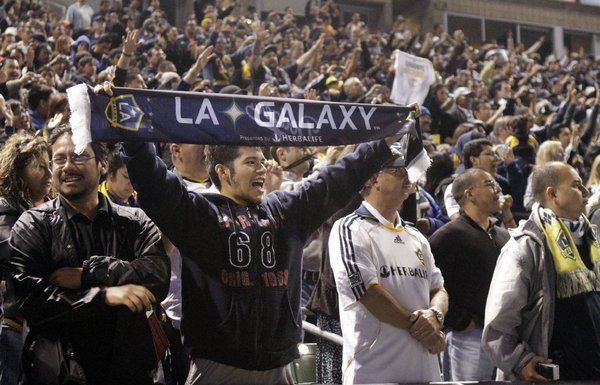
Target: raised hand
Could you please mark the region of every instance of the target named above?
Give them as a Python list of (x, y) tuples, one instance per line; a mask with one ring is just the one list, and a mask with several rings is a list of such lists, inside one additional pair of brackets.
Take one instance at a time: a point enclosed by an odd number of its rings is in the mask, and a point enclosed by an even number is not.
[(320, 97), (316, 89), (315, 89), (312, 88), (307, 91), (306, 91), (304, 95), (304, 99), (309, 100), (319, 100), (320, 98)]
[(113, 90), (114, 86), (111, 82), (107, 81), (106, 81), (101, 84), (94, 86), (93, 91), (96, 94), (100, 94), (101, 92), (106, 94), (109, 96), (113, 96)]
[(138, 41), (139, 29), (131, 30), (127, 35), (122, 38), (122, 52), (123, 54), (131, 56), (137, 49), (141, 45), (141, 41)]
[(283, 181), (283, 169), (275, 160), (271, 159), (266, 161), (265, 166), (267, 170), (264, 187), (267, 194), (280, 188)]

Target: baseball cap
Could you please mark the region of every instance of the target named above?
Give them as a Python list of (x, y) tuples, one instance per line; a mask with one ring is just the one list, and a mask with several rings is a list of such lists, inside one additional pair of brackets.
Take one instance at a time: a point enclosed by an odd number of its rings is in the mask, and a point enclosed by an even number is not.
[(162, 75), (161, 79), (160, 84), (157, 89), (167, 89), (168, 86), (170, 82), (176, 79), (179, 81), (180, 77), (177, 73), (173, 72), (164, 72)]
[(421, 105), (420, 107), (420, 111), (421, 115), (430, 116), (431, 118), (431, 113), (429, 109), (426, 107)]
[(247, 91), (243, 89), (236, 85), (228, 85), (224, 87), (218, 92), (221, 94), (226, 94), (243, 95), (247, 95)]
[(383, 165), (383, 168), (405, 167), (406, 161), (406, 156), (408, 144), (408, 140), (401, 140), (409, 137), (407, 136), (409, 135), (405, 136), (398, 142), (393, 143), (390, 147), (392, 154), (393, 158), (389, 161)]
[(262, 56), (266, 55), (267, 54), (272, 51), (272, 52), (277, 53), (277, 47), (274, 45), (268, 45), (266, 46), (265, 46), (262, 52)]
[(11, 35), (15, 36), (17, 35), (17, 31), (16, 27), (7, 27), (4, 32), (3, 34), (7, 35)]
[(465, 96), (473, 96), (474, 94), (474, 92), (468, 88), (466, 87), (459, 87), (454, 90), (453, 95), (454, 97)]

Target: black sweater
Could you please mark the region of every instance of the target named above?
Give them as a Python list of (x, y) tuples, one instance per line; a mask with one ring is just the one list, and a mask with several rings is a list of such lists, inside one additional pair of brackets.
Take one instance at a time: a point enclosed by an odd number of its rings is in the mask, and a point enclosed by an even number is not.
[(483, 323), (487, 296), (497, 259), (500, 253), (501, 249), (510, 237), (506, 229), (493, 225), (486, 232), (462, 211), (460, 217), (456, 220), (447, 224), (434, 233), (430, 239), (431, 248), (437, 265), (440, 269), (444, 278), (446, 289), (449, 295), (449, 310), (444, 321), (448, 328), (459, 331), (465, 329), (472, 319), (478, 327), (482, 327)]
[(307, 181), (297, 192), (276, 191), (267, 195), (259, 205), (243, 206), (220, 194), (199, 194), (188, 192), (175, 175), (167, 171), (163, 162), (156, 157), (149, 146), (136, 143), (124, 144), (129, 175), (137, 192), (140, 205), (180, 251), (182, 258), (182, 302), (183, 308), (182, 331), (185, 345), (191, 348), (193, 357), (206, 359), (248, 370), (266, 370), (284, 366), (298, 356), (297, 344), (301, 341), (300, 295), (303, 246), (308, 237), (328, 218), (352, 199), (369, 177), (373, 174), (392, 156), (386, 142), (382, 141), (359, 145), (355, 151), (322, 170), (317, 178)]

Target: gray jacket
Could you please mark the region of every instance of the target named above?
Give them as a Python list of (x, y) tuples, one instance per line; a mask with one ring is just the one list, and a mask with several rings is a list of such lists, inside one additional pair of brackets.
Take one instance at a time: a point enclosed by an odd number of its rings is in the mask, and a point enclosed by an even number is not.
[(517, 379), (520, 371), (535, 355), (547, 357), (552, 334), (554, 319), (556, 274), (552, 258), (545, 245), (543, 235), (531, 217), (527, 221), (521, 222), (520, 226), (511, 233), (511, 238), (503, 248), (497, 262), (487, 299), (482, 344), (483, 348), (490, 356), (492, 363), (502, 371), (498, 379)]

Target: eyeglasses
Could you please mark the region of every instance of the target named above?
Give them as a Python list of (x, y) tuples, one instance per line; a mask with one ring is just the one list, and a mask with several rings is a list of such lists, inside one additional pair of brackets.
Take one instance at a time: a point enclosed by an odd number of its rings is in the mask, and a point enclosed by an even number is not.
[(68, 157), (62, 156), (53, 157), (50, 163), (52, 168), (57, 168), (57, 167), (61, 168), (65, 166), (68, 160), (70, 159), (71, 163), (75, 165), (80, 166), (84, 164), (88, 161), (95, 158), (94, 156), (90, 156), (86, 154), (72, 154)]
[(480, 187), (489, 188), (493, 191), (499, 190), (500, 189), (500, 185), (494, 180), (486, 180), (486, 181), (481, 184), (483, 185), (471, 187), (472, 188), (476, 188)]
[(483, 155), (492, 157), (499, 158), (500, 158), (498, 152), (494, 151), (487, 151), (480, 154)]

